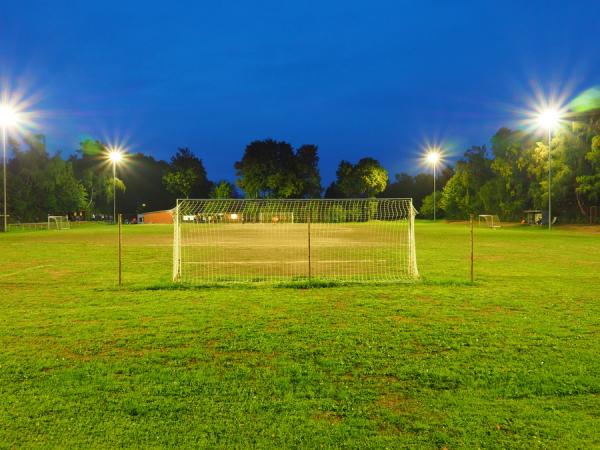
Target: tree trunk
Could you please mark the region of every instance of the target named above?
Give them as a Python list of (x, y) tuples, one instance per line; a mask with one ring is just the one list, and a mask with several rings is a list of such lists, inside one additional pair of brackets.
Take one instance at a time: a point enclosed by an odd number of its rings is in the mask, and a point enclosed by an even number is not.
[(575, 188), (575, 193), (578, 206), (583, 216), (586, 217), (588, 216), (587, 209), (582, 200), (577, 188)]

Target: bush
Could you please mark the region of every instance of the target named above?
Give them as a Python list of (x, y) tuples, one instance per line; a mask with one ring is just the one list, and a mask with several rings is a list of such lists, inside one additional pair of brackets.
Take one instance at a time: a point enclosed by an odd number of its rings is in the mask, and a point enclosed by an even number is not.
[[(434, 194), (432, 193), (424, 198), (419, 212), (420, 217), (428, 219), (433, 219)], [(436, 218), (441, 218), (445, 217), (444, 211), (442, 207), (442, 203), (441, 201), (442, 197), (442, 193), (438, 190), (435, 195), (436, 199)]]

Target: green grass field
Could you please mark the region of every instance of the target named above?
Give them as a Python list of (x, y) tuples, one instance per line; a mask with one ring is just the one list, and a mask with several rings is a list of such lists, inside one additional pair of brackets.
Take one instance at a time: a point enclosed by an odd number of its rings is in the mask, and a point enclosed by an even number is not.
[(115, 227), (106, 226), (82, 227), (63, 232), (18, 232), (0, 235), (0, 295), (3, 309), (0, 318), (0, 447), (208, 447), (503, 448), (591, 448), (600, 446), (600, 230), (586, 227), (548, 231), (536, 228), (477, 229), (476, 235), (476, 284), (468, 284), (468, 229), (465, 224), (417, 223), (417, 256), (422, 280), (415, 283), (341, 286), (310, 289), (242, 286), (172, 289), (170, 226), (129, 226), (124, 229), (124, 287), (116, 288)]

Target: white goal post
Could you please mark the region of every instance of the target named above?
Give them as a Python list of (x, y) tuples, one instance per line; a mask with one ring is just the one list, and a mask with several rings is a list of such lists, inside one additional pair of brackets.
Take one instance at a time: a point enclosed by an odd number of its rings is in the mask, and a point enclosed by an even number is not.
[(63, 230), (70, 229), (70, 224), (68, 216), (58, 216), (48, 215), (48, 230)]
[(480, 214), (478, 218), (479, 222), (479, 226), (482, 226), (482, 220), (483, 218), (483, 223), (486, 227), (494, 229), (501, 228), (501, 222), (498, 215)]
[(415, 210), (410, 199), (178, 199), (174, 214), (173, 280), (191, 283), (284, 281), (293, 280), (387, 281), (411, 280), (418, 277), (414, 232)]

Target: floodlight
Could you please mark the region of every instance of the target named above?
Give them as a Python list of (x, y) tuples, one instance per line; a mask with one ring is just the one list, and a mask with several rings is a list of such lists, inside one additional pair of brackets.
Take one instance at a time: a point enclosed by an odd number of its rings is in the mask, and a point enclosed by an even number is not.
[(110, 149), (108, 155), (109, 160), (114, 163), (116, 163), (120, 162), (123, 158), (123, 153), (120, 149), (116, 148), (117, 149)]
[(537, 118), (537, 124), (544, 129), (552, 131), (552, 130), (556, 129), (559, 124), (561, 119), (561, 115), (560, 111), (554, 108), (543, 109), (538, 115)]
[(9, 104), (0, 104), (0, 126), (4, 128), (15, 126), (19, 123), (19, 115), (13, 106)]
[(436, 164), (440, 161), (441, 157), (440, 153), (436, 150), (430, 150), (426, 155), (426, 159), (428, 163), (432, 164)]

